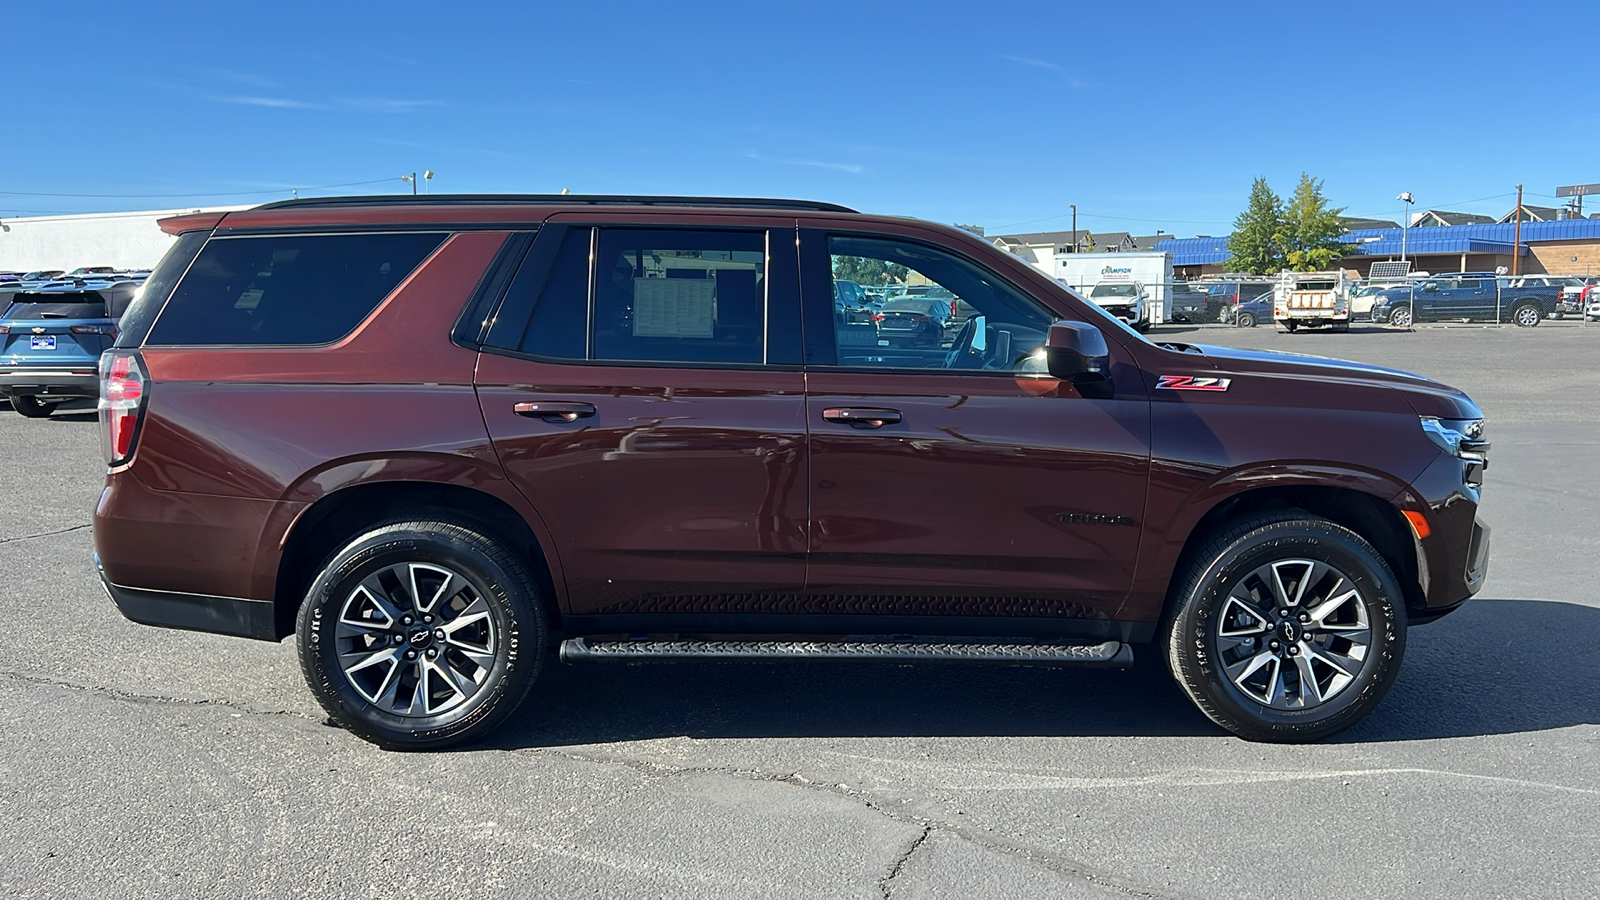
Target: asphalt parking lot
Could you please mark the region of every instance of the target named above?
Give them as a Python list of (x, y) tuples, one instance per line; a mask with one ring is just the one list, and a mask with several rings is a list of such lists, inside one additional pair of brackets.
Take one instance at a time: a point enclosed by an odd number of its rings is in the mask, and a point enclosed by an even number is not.
[(0, 405), (0, 622), (0, 893), (7, 896), (916, 897), (1443, 897), (1600, 897), (1600, 657), (1594, 535), (1600, 532), (1600, 489), (1589, 475), (1600, 452), (1600, 329), (1549, 322), (1537, 328), (1433, 328), (1283, 335), (1270, 328), (1164, 327), (1155, 338), (1340, 356), (1418, 371), (1467, 389), (1487, 411), (1493, 445), (1484, 514), (1495, 530), (1491, 574), (1480, 598), (1439, 623), (1414, 630), (1399, 684), (1367, 722), (1318, 746), (1258, 746), (1227, 736), (1188, 705), (1149, 651), (1133, 671), (793, 664), (551, 667), (516, 720), (487, 746), (429, 755), (389, 754), (326, 725), (302, 682), (292, 647), (134, 626), (120, 617), (95, 581), (88, 524), (102, 472), (92, 412), (27, 421)]

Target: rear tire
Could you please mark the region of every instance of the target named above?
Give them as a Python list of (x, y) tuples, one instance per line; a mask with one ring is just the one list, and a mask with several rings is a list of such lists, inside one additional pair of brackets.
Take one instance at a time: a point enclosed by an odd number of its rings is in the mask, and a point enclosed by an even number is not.
[(48, 418), (56, 408), (57, 403), (47, 403), (39, 400), (33, 396), (14, 395), (10, 398), (13, 409), (21, 415), (30, 418)]
[(1538, 325), (1543, 316), (1542, 311), (1536, 304), (1525, 303), (1513, 308), (1510, 319), (1519, 327), (1533, 327)]
[(299, 660), (312, 693), (334, 721), (366, 740), (390, 750), (433, 750), (486, 736), (518, 707), (538, 675), (546, 645), (546, 622), (535, 581), (525, 562), (475, 526), (442, 521), (408, 521), (378, 526), (355, 537), (329, 559), (310, 589), (297, 621)]
[(1217, 724), (1248, 740), (1284, 742), (1314, 741), (1357, 723), (1379, 704), (1398, 674), (1406, 640), (1406, 615), (1399, 584), (1386, 562), (1365, 539), (1336, 523), (1298, 511), (1281, 511), (1227, 525), (1190, 556), (1174, 584), (1171, 602), (1176, 606), (1163, 635), (1172, 674), (1197, 707)]

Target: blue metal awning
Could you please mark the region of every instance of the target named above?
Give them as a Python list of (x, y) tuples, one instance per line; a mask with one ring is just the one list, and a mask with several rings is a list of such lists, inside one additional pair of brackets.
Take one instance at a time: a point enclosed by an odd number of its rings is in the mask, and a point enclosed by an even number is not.
[[(1600, 218), (1521, 223), (1521, 246), (1517, 247), (1516, 224), (1512, 222), (1449, 226), (1428, 226), (1405, 229), (1405, 249), (1408, 255), (1479, 254), (1512, 255), (1514, 246), (1520, 255), (1529, 255), (1528, 244), (1552, 241), (1600, 241)], [(1166, 239), (1157, 243), (1153, 249), (1172, 253), (1174, 266), (1223, 265), (1229, 257), (1227, 246), (1228, 236)], [(1343, 240), (1355, 246), (1355, 256), (1400, 256), (1402, 239), (1402, 228), (1379, 228), (1354, 231), (1343, 236)]]

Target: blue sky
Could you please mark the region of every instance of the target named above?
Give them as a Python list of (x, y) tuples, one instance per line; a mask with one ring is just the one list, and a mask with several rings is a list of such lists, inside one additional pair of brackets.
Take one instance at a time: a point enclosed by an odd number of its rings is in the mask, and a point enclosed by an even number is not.
[(1330, 200), (1353, 214), (1399, 219), (1398, 191), (1412, 190), (1419, 206), (1499, 214), (1514, 206), (1514, 184), (1525, 183), (1528, 203), (1552, 205), (1556, 185), (1600, 181), (1600, 58), (1594, 50), (1600, 3), (1070, 3), (503, 3), (86, 3), (1, 0), (8, 48), (1, 96), (12, 113), (0, 157), (0, 216), (262, 202), (302, 193), (409, 192), (400, 174), (435, 169), (434, 192), (675, 193), (807, 197), (879, 212), (982, 225), (992, 233), (1066, 229), (1074, 202), (1084, 229), (1226, 234), (1257, 174), (1288, 195), (1302, 170), (1324, 179)]

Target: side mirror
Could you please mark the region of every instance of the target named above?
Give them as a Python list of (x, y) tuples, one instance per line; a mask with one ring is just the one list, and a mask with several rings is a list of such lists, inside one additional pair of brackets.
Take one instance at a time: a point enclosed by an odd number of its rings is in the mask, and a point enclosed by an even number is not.
[(1109, 385), (1109, 349), (1104, 336), (1100, 330), (1086, 323), (1067, 321), (1058, 321), (1050, 326), (1046, 341), (1047, 370), (1052, 377), (1078, 384), (1089, 382), (1103, 382)]
[(1430, 282), (1423, 285), (1424, 292), (1436, 292), (1438, 288), (1438, 284)]

